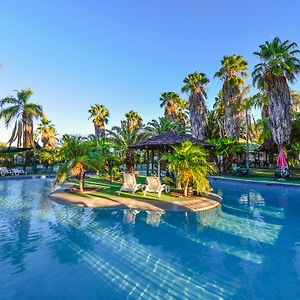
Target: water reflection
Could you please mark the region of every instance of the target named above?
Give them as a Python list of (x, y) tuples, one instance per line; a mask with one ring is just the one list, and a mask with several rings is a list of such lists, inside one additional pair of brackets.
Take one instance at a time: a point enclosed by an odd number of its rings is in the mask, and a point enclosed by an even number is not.
[[(221, 207), (210, 211), (195, 213), (166, 213), (147, 211), (140, 212), (134, 209), (120, 210), (87, 209), (65, 206), (53, 203), (46, 198), (51, 184), (41, 181), (21, 181), (8, 184), (0, 181), (0, 293), (2, 299), (59, 299), (63, 293), (66, 299), (104, 299), (149, 298), (164, 299), (168, 297), (175, 299), (241, 299), (274, 299), (277, 293), (281, 293), (278, 298), (287, 299), (299, 299), (300, 275), (300, 261), (299, 200), (300, 193), (296, 191), (258, 188), (221, 184), (217, 190), (225, 196)], [(282, 291), (289, 294), (286, 298), (282, 297)], [(280, 270), (284, 272), (284, 276), (279, 276)]]
[(136, 216), (140, 211), (141, 210), (133, 209), (126, 209), (124, 210), (123, 211), (124, 214), (123, 221), (125, 224), (135, 224)]
[(146, 211), (147, 215), (146, 222), (147, 224), (152, 226), (154, 227), (158, 227), (160, 225), (161, 219), (161, 218), (164, 213), (163, 211), (159, 212), (153, 211)]

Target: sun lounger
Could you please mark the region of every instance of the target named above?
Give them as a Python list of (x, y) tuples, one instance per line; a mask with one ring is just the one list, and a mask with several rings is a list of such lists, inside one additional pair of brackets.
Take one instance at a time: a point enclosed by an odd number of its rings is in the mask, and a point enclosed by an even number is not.
[(5, 167), (0, 167), (0, 172), (1, 176), (14, 175), (16, 174), (11, 170)]
[(16, 176), (21, 175), (27, 175), (27, 172), (22, 169), (18, 168), (14, 168), (10, 170), (16, 174), (14, 175), (18, 175)]
[(146, 185), (144, 191), (144, 196), (146, 196), (146, 193), (149, 192), (158, 193), (158, 197), (162, 197), (161, 196), (162, 191), (166, 190), (167, 186), (164, 184), (162, 184), (159, 178), (154, 176), (147, 176), (146, 179)]
[(132, 173), (125, 173), (127, 172), (123, 173), (124, 182), (119, 192), (119, 193), (122, 191), (130, 192), (134, 195), (137, 190), (141, 190), (143, 189), (143, 185), (141, 184), (137, 184), (135, 175)]

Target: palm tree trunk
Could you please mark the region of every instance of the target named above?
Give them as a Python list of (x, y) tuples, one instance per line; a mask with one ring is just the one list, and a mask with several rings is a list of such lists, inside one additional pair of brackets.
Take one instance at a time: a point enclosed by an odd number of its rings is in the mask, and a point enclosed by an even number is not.
[(83, 192), (84, 190), (84, 173), (82, 173), (80, 174), (79, 183), (79, 188), (80, 192)]
[(192, 136), (197, 139), (202, 140), (205, 138), (205, 118), (206, 108), (204, 102), (204, 100), (200, 93), (195, 94), (193, 92), (189, 98), (189, 108), (190, 114), (191, 130)]
[(290, 140), (291, 128), (291, 101), (289, 88), (285, 77), (281, 76), (276, 76), (270, 75), (266, 78), (267, 86), (268, 105), (269, 111), (269, 116), (268, 120), (274, 142), (280, 147), (286, 147)]
[(241, 115), (240, 111), (237, 107), (241, 100), (241, 96), (240, 89), (237, 87), (231, 87), (227, 81), (225, 81), (223, 87), (223, 98), (225, 111), (224, 124), (225, 133), (227, 137), (232, 138), (239, 139), (240, 135), (240, 127)]

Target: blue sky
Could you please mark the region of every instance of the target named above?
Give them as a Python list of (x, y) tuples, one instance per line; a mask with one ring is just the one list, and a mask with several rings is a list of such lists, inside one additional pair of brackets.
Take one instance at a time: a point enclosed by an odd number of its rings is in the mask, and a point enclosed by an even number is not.
[[(36, 93), (31, 100), (43, 105), (47, 118), (52, 119), (60, 133), (93, 133), (93, 126), (87, 118), (90, 104), (101, 103), (108, 107), (111, 113), (109, 126), (117, 125), (125, 112), (132, 109), (138, 111), (146, 122), (163, 114), (159, 104), (159, 96), (161, 92), (168, 91), (180, 92), (183, 78), (189, 73), (195, 71), (205, 72), (211, 81), (208, 87), (208, 107), (212, 106), (216, 94), (221, 89), (222, 83), (213, 77), (223, 55), (236, 53), (245, 56), (249, 63), (250, 72), (257, 61), (252, 53), (257, 49), (259, 44), (276, 36), (294, 41), (300, 44), (299, 30), (300, 26), (299, 12), (300, 4), (299, 0), (269, 0), (233, 1), (213, 0), (209, 1), (169, 0), (134, 1), (60, 0), (2, 0), (0, 11), (0, 63), (4, 69), (0, 72), (0, 97), (12, 94), (12, 90), (30, 87)], [(8, 133), (0, 122), (0, 140), (6, 141)]]

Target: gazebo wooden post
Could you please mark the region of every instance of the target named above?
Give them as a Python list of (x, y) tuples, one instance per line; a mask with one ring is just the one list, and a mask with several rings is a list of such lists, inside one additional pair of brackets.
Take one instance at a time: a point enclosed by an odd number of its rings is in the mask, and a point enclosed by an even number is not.
[(148, 176), (149, 175), (150, 167), (150, 158), (149, 149), (146, 150), (147, 152), (146, 151), (147, 155), (146, 153), (147, 160), (147, 164), (146, 175)]
[(157, 152), (157, 175), (160, 179), (161, 177), (161, 172), (160, 157), (160, 149), (158, 149)]
[(154, 151), (152, 148), (151, 153), (151, 172), (153, 175), (154, 171)]

